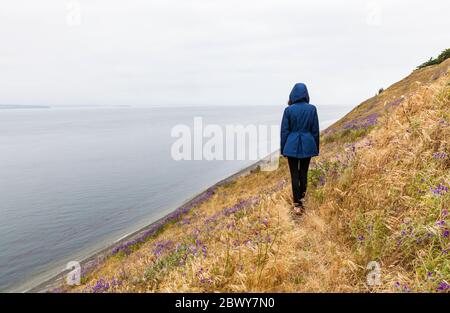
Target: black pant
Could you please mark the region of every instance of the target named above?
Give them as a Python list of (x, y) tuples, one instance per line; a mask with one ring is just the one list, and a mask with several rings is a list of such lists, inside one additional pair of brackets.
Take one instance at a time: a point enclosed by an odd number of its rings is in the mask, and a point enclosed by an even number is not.
[(299, 158), (288, 157), (288, 161), (291, 177), (293, 195), (293, 199), (294, 203), (300, 203), (300, 200), (304, 198), (307, 187), (307, 176), (310, 162), (311, 158), (305, 158), (297, 159)]

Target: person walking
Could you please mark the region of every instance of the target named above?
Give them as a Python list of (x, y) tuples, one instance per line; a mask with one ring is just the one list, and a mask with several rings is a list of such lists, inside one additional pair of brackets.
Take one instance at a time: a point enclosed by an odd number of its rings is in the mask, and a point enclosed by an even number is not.
[(297, 83), (293, 88), (289, 97), (288, 107), (284, 110), (281, 126), (280, 154), (288, 158), (288, 162), (290, 171), (293, 197), (293, 208), (295, 213), (300, 214), (304, 212), (303, 200), (307, 189), (307, 177), (311, 158), (319, 155), (319, 147), (320, 135), (318, 115), (316, 107), (309, 103), (310, 99), (306, 85), (302, 83)]

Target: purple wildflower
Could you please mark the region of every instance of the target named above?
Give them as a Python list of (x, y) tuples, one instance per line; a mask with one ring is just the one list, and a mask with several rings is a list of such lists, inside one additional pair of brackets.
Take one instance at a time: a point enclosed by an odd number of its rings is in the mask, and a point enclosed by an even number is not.
[(224, 216), (228, 216), (233, 214), (245, 208), (254, 204), (258, 201), (258, 197), (253, 197), (248, 199), (239, 201), (239, 202), (231, 207), (223, 209), (222, 212), (222, 213)]
[(444, 152), (437, 152), (433, 154), (433, 158), (438, 159), (445, 159), (447, 158), (447, 154)]
[(193, 254), (195, 255), (197, 254), (197, 250), (198, 250), (196, 246), (191, 244), (189, 247), (189, 251)]
[(92, 291), (94, 293), (100, 293), (105, 292), (109, 290), (110, 286), (109, 282), (106, 281), (101, 277), (92, 288), (91, 292)]
[(213, 282), (211, 278), (207, 277), (203, 277), (200, 279), (200, 283), (204, 285), (211, 285)]
[(221, 212), (218, 212), (209, 217), (205, 219), (205, 223), (207, 223), (207, 224), (216, 222), (219, 217), (221, 214)]
[(430, 190), (434, 195), (439, 196), (444, 194), (448, 192), (449, 188), (441, 183), (435, 188), (431, 187), (430, 186)]
[(438, 285), (437, 290), (440, 291), (445, 291), (450, 290), (450, 284), (449, 284), (446, 282), (442, 282)]
[(155, 248), (153, 251), (154, 254), (159, 257), (163, 252), (173, 246), (173, 242), (170, 240), (166, 240), (168, 241), (164, 241), (156, 242), (155, 244)]
[(398, 105), (402, 102), (403, 102), (404, 98), (402, 97), (400, 98), (399, 98), (385, 105), (385, 108), (388, 109), (390, 108)]
[(377, 124), (378, 115), (377, 113), (373, 113), (365, 117), (360, 118), (346, 122), (343, 126), (344, 130), (354, 129), (352, 130), (366, 129)]
[(202, 246), (202, 252), (205, 259), (207, 255), (207, 249), (205, 245)]
[(191, 218), (183, 218), (180, 222), (181, 225), (189, 225), (191, 222)]
[(441, 221), (437, 221), (436, 224), (437, 226), (441, 226), (441, 227), (445, 226), (446, 222), (443, 220), (439, 220)]

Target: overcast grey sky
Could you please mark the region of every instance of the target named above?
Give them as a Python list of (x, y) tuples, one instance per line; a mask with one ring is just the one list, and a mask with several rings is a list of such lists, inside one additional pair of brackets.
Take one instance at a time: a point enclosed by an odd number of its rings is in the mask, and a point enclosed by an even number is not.
[(378, 88), (388, 86), (411, 72), (415, 66), (450, 46), (449, 29), (450, 1), (436, 0), (370, 0), (322, 1), (314, 0), (71, 0), (1, 0), (0, 8), (0, 104), (94, 105), (205, 105), (284, 104), (294, 82), (304, 82), (309, 86), (312, 104), (347, 104), (354, 105), (375, 94)]

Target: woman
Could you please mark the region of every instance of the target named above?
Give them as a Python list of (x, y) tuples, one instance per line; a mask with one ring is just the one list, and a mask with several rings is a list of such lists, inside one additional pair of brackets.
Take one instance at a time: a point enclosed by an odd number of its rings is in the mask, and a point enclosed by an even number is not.
[(291, 177), (293, 195), (294, 209), (295, 213), (299, 214), (303, 213), (304, 207), (302, 202), (307, 188), (307, 175), (311, 157), (319, 156), (319, 142), (320, 134), (318, 117), (316, 107), (309, 103), (310, 99), (306, 85), (301, 82), (295, 85), (290, 94), (288, 106), (284, 111), (281, 127), (281, 154), (289, 159), (288, 161)]

